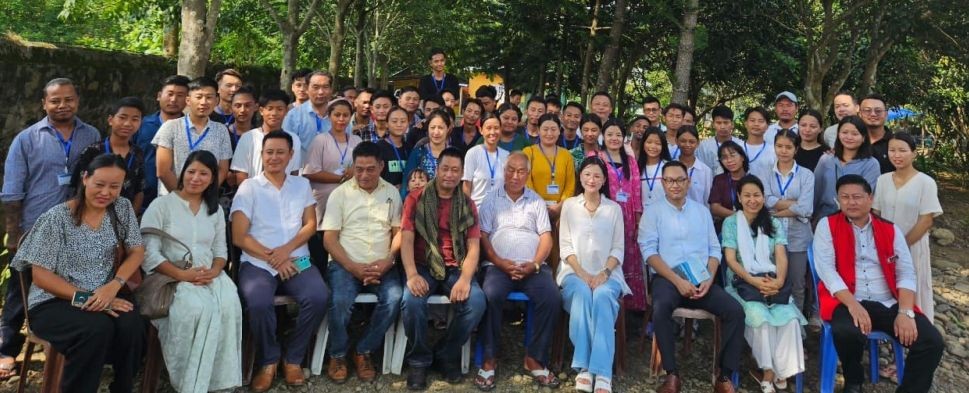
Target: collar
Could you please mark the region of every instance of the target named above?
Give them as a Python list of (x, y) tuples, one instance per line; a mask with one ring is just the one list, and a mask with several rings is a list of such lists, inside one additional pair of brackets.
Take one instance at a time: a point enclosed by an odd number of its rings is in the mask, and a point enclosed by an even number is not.
[[(46, 116), (40, 121), (41, 125), (40, 129), (42, 130), (46, 129), (52, 132), (57, 132), (53, 125), (51, 124), (48, 116)], [(73, 118), (74, 124), (74, 128), (73, 126), (72, 132), (76, 131), (80, 129), (84, 126), (88, 125), (82, 121), (76, 116)]]
[(506, 191), (505, 187), (500, 187), (496, 192), (498, 197), (502, 197), (513, 203), (517, 203), (531, 199), (534, 196), (530, 193), (530, 189), (525, 187), (522, 194), (517, 201), (511, 199), (510, 195)]
[[(779, 169), (779, 162), (775, 162), (772, 168), (774, 172), (774, 173), (782, 177), (786, 178), (788, 175), (783, 174)], [(790, 175), (792, 176), (796, 174), (798, 170), (797, 171), (798, 165), (796, 161), (795, 161), (789, 174)]]
[[(264, 173), (261, 173), (251, 179), (255, 180), (261, 187), (264, 187), (271, 184), (267, 177), (266, 177)], [(286, 185), (290, 183), (293, 176), (286, 173), (286, 177), (283, 184), (282, 188), (286, 188)]]
[(869, 218), (865, 226), (860, 227), (854, 224), (846, 215), (844, 216), (846, 221), (850, 224), (853, 229), (861, 231), (865, 231), (870, 229), (872, 225), (872, 221), (876, 218), (869, 212)]
[(677, 207), (670, 201), (666, 198), (663, 198), (663, 202), (668, 206), (675, 212), (680, 213), (685, 212), (690, 203), (690, 201), (689, 197), (685, 197), (684, 203), (681, 209)]
[(359, 185), (355, 177), (354, 177), (347, 181), (348, 187), (356, 191), (367, 193), (371, 195), (375, 195), (379, 192), (383, 191), (387, 187), (392, 187), (394, 186), (382, 178), (379, 178), (377, 187), (372, 192), (368, 192), (362, 189)]

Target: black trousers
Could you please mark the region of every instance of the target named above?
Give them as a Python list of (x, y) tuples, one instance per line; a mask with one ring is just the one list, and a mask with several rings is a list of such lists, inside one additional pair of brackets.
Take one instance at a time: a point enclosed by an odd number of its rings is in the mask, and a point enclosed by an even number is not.
[(109, 363), (113, 365), (114, 379), (109, 387), (111, 392), (132, 392), (134, 378), (140, 365), (145, 337), (145, 324), (137, 309), (126, 313), (122, 313), (116, 318), (105, 313), (84, 311), (71, 305), (68, 300), (55, 299), (37, 305), (29, 310), (30, 327), (36, 335), (50, 342), (55, 349), (65, 355), (66, 362), (60, 388), (61, 392), (97, 392), (104, 364)]
[[(16, 358), (21, 353), (26, 337), (20, 333), (25, 321), (24, 304), (21, 289), (21, 284), (26, 288), (30, 287), (32, 279), (30, 268), (25, 269), (22, 280), (19, 272), (8, 265), (10, 275), (4, 297), (4, 302), (0, 316), (0, 355)], [(12, 259), (12, 255), (8, 260)]]
[(681, 296), (674, 284), (661, 276), (655, 275), (652, 281), (652, 305), (653, 309), (652, 320), (664, 370), (668, 372), (677, 371), (676, 358), (676, 324), (672, 317), (673, 311), (679, 307), (695, 308), (705, 310), (721, 318), (721, 343), (719, 363), (722, 375), (728, 375), (732, 372), (738, 370), (744, 343), (745, 313), (742, 306), (720, 286), (712, 285), (705, 297), (695, 300)]
[[(906, 359), (903, 379), (896, 392), (917, 393), (928, 392), (932, 384), (935, 371), (939, 364), (944, 351), (944, 341), (938, 330), (922, 314), (917, 314), (915, 319), (918, 336), (914, 343), (908, 347), (909, 351)], [(840, 304), (834, 311), (830, 321), (835, 347), (841, 362), (846, 384), (862, 384), (864, 380), (864, 370), (861, 364), (862, 356), (867, 344), (867, 338), (854, 323), (846, 305)], [(862, 305), (867, 311), (872, 323), (872, 329), (894, 335), (894, 322), (898, 314), (898, 303), (889, 308), (878, 302), (862, 301)]]

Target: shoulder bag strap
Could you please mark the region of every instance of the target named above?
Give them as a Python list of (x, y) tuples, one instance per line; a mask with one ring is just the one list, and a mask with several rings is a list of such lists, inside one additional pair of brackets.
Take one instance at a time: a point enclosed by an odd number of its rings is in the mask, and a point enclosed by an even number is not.
[(186, 249), (186, 252), (181, 259), (185, 260), (192, 261), (193, 256), (192, 255), (191, 248), (181, 241), (173, 236), (162, 230), (157, 228), (149, 227), (143, 227), (140, 232), (144, 235), (153, 235), (176, 242), (184, 248)]

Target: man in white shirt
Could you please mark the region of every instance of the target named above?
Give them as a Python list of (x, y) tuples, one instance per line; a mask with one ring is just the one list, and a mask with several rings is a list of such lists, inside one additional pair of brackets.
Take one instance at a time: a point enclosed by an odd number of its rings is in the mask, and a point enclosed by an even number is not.
[(896, 391), (925, 393), (930, 390), (936, 369), (944, 352), (944, 342), (939, 332), (915, 305), (916, 273), (904, 234), (897, 225), (871, 214), (873, 199), (871, 185), (862, 176), (851, 174), (840, 177), (836, 184), (840, 211), (820, 220), (817, 225), (813, 246), (817, 275), (821, 281), (818, 285), (819, 310), (822, 319), (830, 323), (836, 351), (841, 362), (845, 378), (845, 393), (860, 393), (865, 374), (860, 360), (867, 345), (867, 335), (875, 330), (890, 334), (908, 348), (904, 378)]
[(789, 91), (785, 91), (778, 94), (775, 98), (775, 114), (778, 119), (776, 123), (771, 124), (766, 133), (765, 138), (770, 145), (772, 145), (777, 132), (782, 129), (789, 129), (798, 134), (798, 127), (797, 116), (799, 103), (796, 95)]
[(860, 108), (858, 100), (854, 97), (852, 93), (847, 91), (839, 91), (834, 98), (833, 104), (836, 121), (824, 130), (823, 135), (823, 139), (826, 145), (829, 149), (833, 149), (837, 136), (838, 126), (838, 122), (845, 117), (850, 116), (856, 116)]
[[(236, 184), (240, 184), (245, 180), (259, 175), (263, 169), (262, 151), (264, 138), (268, 133), (282, 129), (282, 123), (289, 108), (289, 96), (282, 91), (275, 88), (264, 92), (259, 98), (259, 109), (263, 122), (261, 127), (246, 133), (241, 136), (233, 156), (230, 168), (236, 180)], [(293, 136), (294, 156), (290, 161), (286, 169), (286, 173), (296, 175), (300, 169), (301, 155), (301, 148), (300, 141), (294, 133), (289, 134)]]
[(233, 244), (243, 250), (239, 272), (238, 287), (260, 356), (256, 360), (257, 370), (250, 387), (254, 392), (264, 392), (271, 387), (281, 355), (281, 349), (276, 336), (276, 316), (273, 298), (279, 292), (294, 298), (299, 307), (298, 318), (286, 341), (286, 354), (284, 359), (284, 373), (286, 384), (294, 386), (306, 384), (301, 365), (313, 334), (317, 331), (327, 309), (329, 290), (318, 269), (310, 263), (307, 242), (316, 232), (315, 202), (307, 179), (286, 174), (286, 168), (293, 155), (292, 135), (282, 131), (274, 131), (265, 136), (263, 143), (263, 173), (243, 182), (236, 193), (231, 207)]
[(378, 300), (370, 321), (356, 345), (353, 358), (356, 374), (361, 381), (369, 382), (377, 378), (371, 359), (372, 352), (379, 349), (388, 328), (396, 322), (402, 296), (402, 287), (399, 271), (395, 264), (400, 245), (399, 233), (400, 229), (401, 203), (399, 191), (380, 177), (384, 165), (377, 144), (370, 142), (363, 142), (353, 150), (352, 178), (335, 189), (328, 200), (326, 212), (321, 225), (324, 232), (324, 243), (331, 260), (327, 268), (328, 282), (334, 290), (328, 318), (330, 363), (326, 374), (336, 383), (344, 383), (348, 377), (346, 356), (350, 342), (347, 330), (357, 294), (361, 292), (376, 293)]
[(494, 190), (489, 198), (485, 199), (480, 212), (482, 250), (485, 256), (482, 287), (488, 305), (479, 332), (479, 338), (483, 343), (484, 360), (475, 382), (476, 386), (485, 389), (494, 386), (497, 351), (502, 322), (503, 306), (510, 291), (524, 292), (528, 297), (532, 311), (530, 323), (531, 334), (524, 361), (525, 367), (539, 385), (554, 388), (560, 386), (560, 381), (546, 367), (551, 337), (562, 309), (562, 302), (558, 287), (553, 278), (552, 268), (544, 263), (551, 249), (553, 242), (550, 223), (545, 202), (539, 195), (526, 187), (530, 169), (527, 156), (518, 150), (509, 156), (504, 167), (504, 186)]
[(743, 141), (733, 135), (734, 125), (734, 113), (728, 106), (721, 105), (716, 107), (711, 111), (715, 135), (700, 142), (699, 146), (696, 153), (698, 159), (712, 169), (714, 176), (723, 173), (723, 168), (720, 164), (719, 159), (719, 146), (725, 142), (731, 140), (739, 145), (743, 145)]
[[(679, 393), (682, 385), (676, 361), (676, 333), (672, 313), (678, 307), (698, 308), (711, 312), (721, 319), (722, 345), (718, 362), (720, 373), (714, 386), (714, 393), (731, 393), (735, 391), (729, 376), (738, 369), (744, 344), (744, 324), (745, 314), (741, 305), (721, 287), (713, 284), (720, 262), (721, 250), (710, 212), (706, 207), (686, 197), (690, 183), (686, 167), (677, 160), (666, 164), (663, 169), (663, 184), (667, 199), (657, 203), (642, 216), (639, 229), (638, 242), (642, 254), (653, 271), (652, 290), (652, 320), (662, 359), (663, 367), (667, 374), (663, 383), (656, 391), (663, 393)], [(706, 267), (706, 271), (692, 271), (699, 278), (707, 277), (702, 282), (694, 283), (679, 272), (682, 264), (690, 264), (697, 270)]]

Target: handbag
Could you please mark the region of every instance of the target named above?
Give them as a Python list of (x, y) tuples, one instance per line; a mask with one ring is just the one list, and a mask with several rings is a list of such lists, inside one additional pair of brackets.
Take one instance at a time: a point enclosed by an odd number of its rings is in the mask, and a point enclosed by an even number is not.
[[(174, 298), (177, 285), (179, 281), (164, 274), (156, 273), (147, 276), (134, 294), (141, 315), (150, 319), (157, 319), (167, 317)], [(191, 248), (181, 241), (161, 229), (146, 227), (141, 229), (142, 235), (153, 235), (176, 242), (187, 250), (180, 260), (168, 262), (183, 270), (193, 267)]]
[[(777, 294), (765, 297), (756, 287), (745, 281), (737, 275), (734, 275), (732, 284), (740, 297), (744, 300), (749, 302), (751, 301), (765, 303), (769, 305), (774, 304), (789, 304), (792, 293), (792, 286), (790, 280), (786, 279), (783, 285)], [(776, 278), (776, 273), (767, 272), (767, 273), (752, 274), (753, 277), (767, 277)]]
[[(113, 204), (107, 209), (116, 239), (116, 244), (114, 252), (113, 270), (116, 276), (121, 266), (124, 262), (127, 256), (127, 251), (125, 245), (124, 238), (121, 234), (119, 221)], [(130, 294), (136, 291), (138, 287), (142, 284), (143, 278), (140, 266), (131, 275), (125, 282), (119, 293), (126, 294)]]

